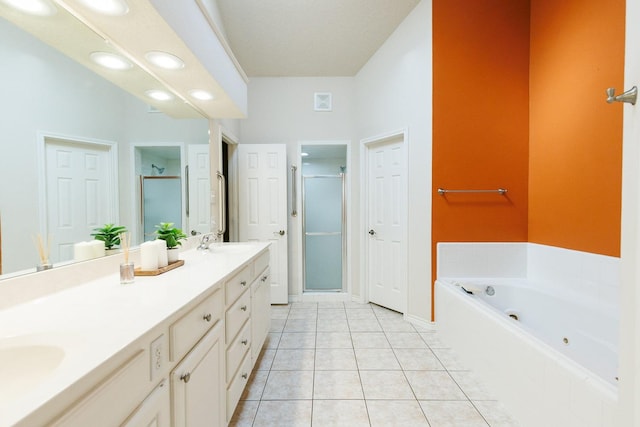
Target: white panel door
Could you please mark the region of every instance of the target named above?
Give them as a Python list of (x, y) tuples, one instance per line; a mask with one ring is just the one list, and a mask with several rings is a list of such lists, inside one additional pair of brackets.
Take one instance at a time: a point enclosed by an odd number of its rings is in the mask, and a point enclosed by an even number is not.
[(288, 304), (287, 221), (287, 183), (286, 146), (282, 144), (238, 144), (238, 173), (239, 241), (271, 241), (271, 304)]
[(211, 210), (210, 195), (211, 194), (209, 144), (191, 144), (188, 148), (188, 201), (187, 206), (188, 234), (203, 233), (207, 233), (211, 231), (210, 216)]
[(52, 238), (50, 259), (53, 263), (73, 259), (73, 244), (82, 241), (92, 240), (91, 234), (94, 228), (100, 227), (109, 222), (114, 222), (113, 189), (111, 182), (113, 175), (109, 153), (109, 146), (87, 144), (58, 140), (47, 140), (45, 149), (46, 165), (47, 229)]
[(406, 170), (403, 137), (384, 142), (371, 144), (367, 150), (368, 166), (368, 179), (367, 186), (369, 235), (367, 253), (369, 300), (374, 303), (404, 313), (406, 306), (407, 279), (406, 252), (407, 191), (406, 186)]

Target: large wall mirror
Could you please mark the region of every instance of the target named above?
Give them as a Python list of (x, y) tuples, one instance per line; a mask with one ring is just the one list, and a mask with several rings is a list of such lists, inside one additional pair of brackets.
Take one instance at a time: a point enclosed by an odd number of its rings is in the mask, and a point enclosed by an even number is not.
[[(117, 223), (128, 227), (133, 233), (135, 245), (144, 240), (140, 181), (146, 177), (172, 176), (178, 183), (173, 197), (179, 205), (180, 213), (186, 212), (188, 188), (186, 176), (189, 159), (208, 159), (208, 119), (174, 119), (158, 111), (4, 19), (0, 17), (0, 53), (3, 65), (0, 69), (0, 133), (0, 199), (2, 278), (17, 272), (34, 271), (39, 257), (32, 238), (40, 233), (51, 237), (52, 262), (56, 264), (72, 259), (72, 242), (90, 240), (91, 227)], [(79, 233), (65, 235), (69, 226), (79, 221), (85, 223), (85, 229)], [(81, 166), (73, 170), (76, 181), (57, 170), (72, 164)], [(189, 232), (190, 228), (186, 215), (181, 215), (179, 225)], [(75, 185), (89, 186), (80, 198), (73, 189)], [(154, 218), (163, 218), (161, 211)]]

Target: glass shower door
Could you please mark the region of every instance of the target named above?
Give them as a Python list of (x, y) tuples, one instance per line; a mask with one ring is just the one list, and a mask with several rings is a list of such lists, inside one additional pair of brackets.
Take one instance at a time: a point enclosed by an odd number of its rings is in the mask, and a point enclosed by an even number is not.
[(304, 291), (343, 291), (344, 285), (344, 174), (334, 175), (303, 176), (303, 186), (302, 190), (303, 204), (303, 232), (304, 240), (303, 245)]

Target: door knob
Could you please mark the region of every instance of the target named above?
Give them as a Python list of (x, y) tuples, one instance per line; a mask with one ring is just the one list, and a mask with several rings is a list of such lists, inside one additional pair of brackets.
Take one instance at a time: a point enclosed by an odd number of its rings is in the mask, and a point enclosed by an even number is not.
[(375, 230), (371, 229), (372, 230), (369, 230), (368, 234), (372, 236), (376, 234)]
[(280, 230), (279, 233), (280, 236), (284, 236), (285, 235), (285, 231), (284, 230)]

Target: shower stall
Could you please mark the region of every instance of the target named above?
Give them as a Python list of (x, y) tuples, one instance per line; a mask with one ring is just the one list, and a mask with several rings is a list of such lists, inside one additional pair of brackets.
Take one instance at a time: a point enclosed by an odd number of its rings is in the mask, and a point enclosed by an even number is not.
[(306, 145), (301, 147), (303, 155), (302, 170), (302, 187), (303, 263), (304, 292), (341, 292), (345, 290), (346, 254), (346, 216), (345, 195), (346, 145)]

